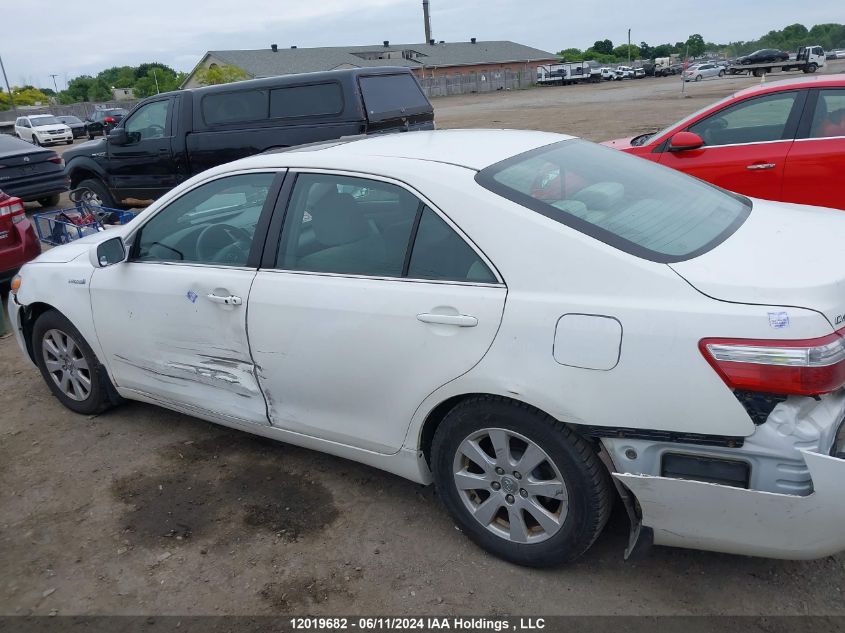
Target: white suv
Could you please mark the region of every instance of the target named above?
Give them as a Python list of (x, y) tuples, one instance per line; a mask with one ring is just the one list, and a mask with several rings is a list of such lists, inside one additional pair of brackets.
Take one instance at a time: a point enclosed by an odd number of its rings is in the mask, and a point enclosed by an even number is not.
[(15, 135), (23, 140), (30, 141), (36, 145), (44, 145), (63, 142), (73, 144), (73, 135), (71, 129), (52, 115), (32, 115), (18, 118), (15, 123)]

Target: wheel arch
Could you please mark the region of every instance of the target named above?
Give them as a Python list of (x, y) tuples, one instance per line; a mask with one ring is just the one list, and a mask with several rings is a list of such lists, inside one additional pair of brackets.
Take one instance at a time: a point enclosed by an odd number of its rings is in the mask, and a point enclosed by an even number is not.
[(107, 186), (105, 175), (102, 169), (99, 168), (94, 161), (85, 157), (70, 160), (66, 168), (66, 172), (71, 181), (71, 188), (76, 188), (82, 181), (90, 178), (94, 178), (102, 181)]
[(33, 302), (24, 308), (21, 324), (23, 332), (23, 336), (27, 352), (32, 362), (36, 363), (35, 354), (32, 337), (34, 324), (41, 315), (50, 310), (54, 310), (60, 314), (63, 314), (56, 307), (45, 302)]
[[(488, 398), (529, 408), (539, 414), (554, 419), (558, 419), (537, 406), (524, 400), (499, 394), (483, 392), (473, 392), (454, 395), (440, 402), (431, 409), (422, 423), (418, 437), (417, 447), (422, 453), (427, 466), (431, 468), (431, 454), (433, 439), (437, 429), (451, 411), (465, 401), (476, 398)], [(600, 449), (600, 443), (594, 438), (588, 437), (579, 432), (575, 427), (563, 420), (558, 421), (567, 426), (572, 432), (580, 437), (598, 453)]]

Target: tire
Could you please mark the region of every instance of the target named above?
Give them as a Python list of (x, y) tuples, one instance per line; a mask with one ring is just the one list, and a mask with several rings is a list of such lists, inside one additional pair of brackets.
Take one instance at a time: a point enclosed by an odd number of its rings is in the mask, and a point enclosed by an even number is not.
[(92, 204), (112, 208), (117, 208), (117, 204), (113, 196), (103, 182), (94, 178), (81, 181), (76, 188), (79, 189), (86, 189), (91, 193), (89, 200)]
[(89, 140), (94, 140), (95, 136), (92, 132), (88, 131), (87, 134)]
[(811, 73), (815, 73), (819, 66), (815, 63), (810, 63), (808, 67), (808, 72)]
[(65, 407), (77, 413), (90, 415), (103, 412), (119, 400), (104, 370), (87, 342), (69, 320), (55, 310), (49, 310), (41, 315), (34, 324), (32, 336), (34, 354), (40, 371), (50, 390)]
[(46, 208), (50, 207), (58, 206), (60, 198), (60, 194), (53, 194), (53, 195), (37, 199), (39, 205)]
[(41, 144), (36, 135), (33, 135), (32, 138), (32, 143), (37, 146), (41, 146)]
[(720, 70), (718, 74), (718, 78), (719, 76), (720, 78), (724, 77), (726, 73), (725, 72), (724, 70)]
[(701, 76), (700, 74), (696, 76), (695, 79), (696, 82), (700, 82), (702, 79), (702, 74)]
[(72, 138), (71, 140), (67, 140), (66, 143), (68, 145), (72, 145), (74, 141), (73, 140)]
[(761, 77), (763, 74), (763, 69), (754, 69), (753, 72), (753, 76), (757, 77)]
[[(449, 412), (437, 429), (432, 444), (432, 469), (438, 494), (457, 525), (473, 542), (499, 558), (524, 566), (545, 567), (571, 562), (580, 556), (591, 546), (606, 524), (613, 500), (609, 475), (592, 448), (566, 425), (527, 405), (492, 396), (479, 396), (464, 401)], [(517, 469), (530, 450), (537, 465), (528, 473), (519, 473)], [(494, 457), (493, 437), (497, 437), (498, 454), (509, 453), (507, 457)], [(460, 480), (478, 488), (459, 489), (456, 480)], [(541, 490), (538, 480), (548, 482)], [(475, 454), (475, 459), (468, 459), (467, 453)], [(485, 454), (470, 450), (474, 446)], [(505, 468), (501, 471), (493, 470), (496, 466)]]

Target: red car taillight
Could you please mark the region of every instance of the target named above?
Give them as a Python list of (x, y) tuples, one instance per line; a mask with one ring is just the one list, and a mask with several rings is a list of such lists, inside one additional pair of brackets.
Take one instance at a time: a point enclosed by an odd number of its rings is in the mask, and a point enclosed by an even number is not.
[(111, 124), (115, 123), (115, 119), (114, 118), (110, 116), (106, 116), (105, 118), (104, 116), (104, 122), (107, 123)]
[(64, 161), (62, 157), (58, 155), (54, 155), (47, 159), (49, 163), (50, 162), (61, 166), (64, 166)]
[(16, 224), (23, 221), (25, 218), (25, 211), (23, 203), (19, 198), (13, 197), (0, 191), (0, 218), (12, 216), (11, 217), (12, 222)]
[(831, 392), (845, 385), (845, 330), (840, 330), (827, 336), (814, 339), (781, 341), (777, 340), (755, 340), (710, 338), (700, 341), (699, 346), (704, 356), (731, 389), (782, 394), (813, 396)]

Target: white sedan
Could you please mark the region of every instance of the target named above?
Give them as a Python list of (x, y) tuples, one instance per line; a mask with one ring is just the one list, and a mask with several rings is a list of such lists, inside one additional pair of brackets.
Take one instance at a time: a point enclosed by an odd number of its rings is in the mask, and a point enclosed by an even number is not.
[(845, 300), (840, 252), (845, 228), (843, 212), (746, 199), (660, 166), (571, 137), (539, 132), (452, 130), (349, 139), (256, 156), (205, 171), (172, 191), (124, 226), (47, 251), (20, 271), (8, 309), (19, 342), (59, 401), (77, 413), (93, 414), (127, 399), (152, 403), (224, 425), (359, 461), (422, 483), (433, 482), (459, 528), (483, 548), (512, 562), (540, 566), (572, 561), (588, 549), (601, 532), (618, 494), (632, 517), (632, 550), (660, 544), (783, 558), (821, 557), (845, 549), (845, 433)]
[(684, 71), (683, 76), (684, 81), (700, 81), (705, 78), (718, 77), (723, 77), (726, 71), (724, 67), (715, 63), (702, 63), (693, 66)]

